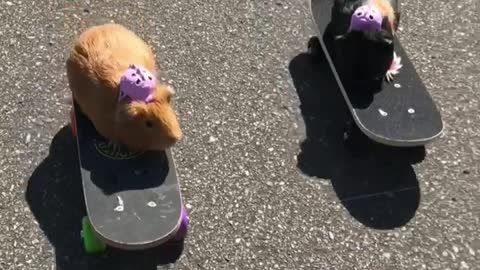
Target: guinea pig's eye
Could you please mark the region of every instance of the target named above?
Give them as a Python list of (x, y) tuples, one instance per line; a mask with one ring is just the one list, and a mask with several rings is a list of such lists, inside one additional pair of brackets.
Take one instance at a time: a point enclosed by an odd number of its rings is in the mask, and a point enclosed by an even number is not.
[(153, 126), (153, 125), (152, 121), (148, 120), (144, 122), (146, 123), (145, 124), (148, 128), (152, 128)]

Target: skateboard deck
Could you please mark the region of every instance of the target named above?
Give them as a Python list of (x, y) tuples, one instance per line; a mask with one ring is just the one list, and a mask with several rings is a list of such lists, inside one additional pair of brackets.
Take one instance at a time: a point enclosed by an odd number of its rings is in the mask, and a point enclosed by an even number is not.
[[(440, 113), (425, 86), (421, 80), (408, 56), (395, 36), (393, 41), (396, 54), (401, 57), (402, 67), (391, 83), (383, 82), (381, 90), (366, 97), (356, 93), (361, 93), (363, 89), (351, 89), (355, 91), (346, 91), (335, 68), (332, 58), (328, 50), (327, 41), (324, 36), (327, 27), (331, 19), (332, 8), (335, 0), (311, 0), (311, 13), (319, 35), (318, 40), (343, 95), (350, 110), (355, 123), (362, 132), (374, 141), (391, 146), (408, 147), (425, 145), (440, 136), (443, 130), (443, 125)], [(393, 5), (397, 6), (396, 0)]]
[(79, 161), (85, 201), (90, 230), (94, 232), (94, 237), (109, 246), (129, 250), (138, 250), (152, 247), (162, 244), (168, 240), (181, 240), (185, 236), (187, 219), (185, 208), (183, 207), (179, 184), (176, 174), (175, 167), (170, 151), (152, 151), (141, 153), (130, 152), (125, 148), (113, 145), (99, 135), (87, 117), (80, 112), (78, 105), (74, 104), (73, 109), (72, 125), (76, 136)]

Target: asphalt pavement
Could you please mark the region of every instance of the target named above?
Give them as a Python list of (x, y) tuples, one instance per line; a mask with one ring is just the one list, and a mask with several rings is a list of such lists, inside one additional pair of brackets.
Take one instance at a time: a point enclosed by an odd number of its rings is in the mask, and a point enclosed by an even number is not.
[[(1, 0), (0, 5), (0, 78), (2, 82), (0, 104), (0, 268), (4, 270), (164, 269), (347, 269), (391, 270), (402, 269), (480, 269), (480, 107), (479, 103), (480, 45), (480, 2), (476, 0), (437, 1), (403, 1), (399, 37), (442, 113), (445, 128), (443, 136), (427, 147), (425, 158), (416, 159), (414, 153), (381, 147), (375, 148), (369, 158), (353, 158), (342, 146), (342, 125), (349, 113), (328, 69), (317, 66), (305, 52), (308, 38), (315, 34), (307, 0), (257, 0), (235, 1), (218, 0), (106, 1)], [(110, 21), (124, 24), (146, 39), (155, 49), (163, 80), (170, 82), (176, 90), (175, 104), (185, 136), (174, 150), (181, 187), (190, 217), (189, 233), (182, 250), (165, 249), (134, 253), (115, 251), (97, 257), (84, 254), (79, 235), (81, 218), (85, 212), (74, 144), (67, 125), (69, 108), (62, 99), (68, 93), (64, 64), (66, 55), (76, 34), (90, 25)]]

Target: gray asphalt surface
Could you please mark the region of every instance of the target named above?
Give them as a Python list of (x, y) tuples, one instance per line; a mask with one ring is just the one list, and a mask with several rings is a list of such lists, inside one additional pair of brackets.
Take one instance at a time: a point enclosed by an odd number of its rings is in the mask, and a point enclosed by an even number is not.
[[(39, 1), (11, 0), (0, 2), (0, 76), (2, 83), (0, 106), (0, 269), (65, 270), (90, 269), (206, 269), (480, 269), (480, 147), (479, 63), (480, 3), (476, 0), (434, 1), (403, 1), (400, 38), (442, 113), (445, 124), (445, 135), (427, 147), (426, 159), (413, 165), (407, 154), (389, 149), (375, 149), (372, 159), (354, 160), (341, 146), (341, 124), (348, 114), (340, 94), (331, 87), (332, 79), (327, 71), (315, 69), (309, 57), (304, 54), (308, 38), (315, 33), (307, 1), (278, 0), (274, 1), (169, 0), (157, 1)], [(79, 236), (80, 220), (85, 212), (73, 141), (66, 126), (68, 108), (62, 100), (67, 90), (64, 65), (65, 56), (75, 34), (89, 25), (110, 20), (124, 24), (144, 37), (155, 48), (164, 79), (171, 81), (177, 92), (175, 103), (185, 136), (174, 152), (190, 219), (189, 233), (183, 251), (159, 250), (135, 254), (115, 252), (97, 258), (84, 255)]]

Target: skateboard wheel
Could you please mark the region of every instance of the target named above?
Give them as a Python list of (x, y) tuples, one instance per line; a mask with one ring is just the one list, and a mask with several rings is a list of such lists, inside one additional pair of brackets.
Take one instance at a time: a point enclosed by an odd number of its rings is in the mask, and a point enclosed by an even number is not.
[(82, 222), (82, 229), (81, 233), (85, 250), (88, 253), (98, 253), (102, 252), (106, 250), (106, 245), (99, 239), (95, 236), (93, 229), (87, 217), (83, 217)]
[(180, 226), (176, 233), (172, 238), (171, 240), (176, 242), (177, 241), (181, 241), (186, 238), (188, 223), (188, 217), (187, 212), (184, 206), (182, 206), (181, 213), (181, 221)]

